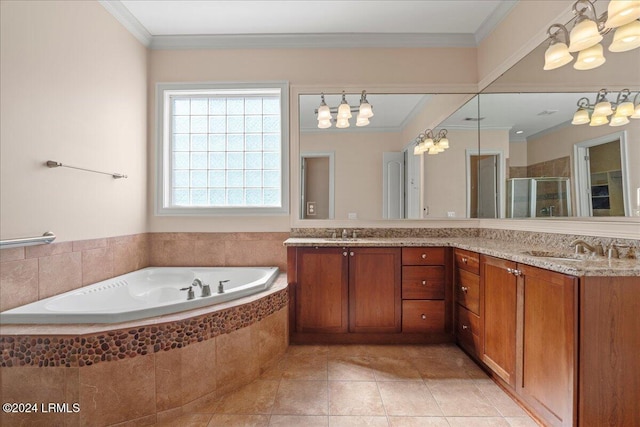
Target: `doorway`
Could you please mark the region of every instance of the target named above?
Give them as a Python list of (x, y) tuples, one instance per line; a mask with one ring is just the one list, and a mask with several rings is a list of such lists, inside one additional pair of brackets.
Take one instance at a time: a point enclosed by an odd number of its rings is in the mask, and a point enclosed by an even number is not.
[(502, 203), (504, 191), (504, 176), (503, 153), (499, 150), (467, 150), (466, 155), (467, 159), (466, 163), (467, 175), (467, 216), (470, 218), (498, 218), (502, 217), (504, 211), (504, 207)]
[(319, 152), (317, 153), (301, 153), (301, 219), (334, 219), (334, 152)]

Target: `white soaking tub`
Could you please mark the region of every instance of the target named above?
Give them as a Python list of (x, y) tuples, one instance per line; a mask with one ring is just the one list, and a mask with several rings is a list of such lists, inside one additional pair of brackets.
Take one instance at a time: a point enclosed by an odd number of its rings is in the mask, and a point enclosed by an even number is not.
[[(228, 301), (260, 292), (269, 288), (279, 273), (278, 267), (149, 267), (90, 285), (0, 313), (0, 324), (47, 324), (116, 323), (184, 311)], [(210, 286), (211, 296), (202, 296), (202, 289), (194, 279), (199, 279), (202, 283)], [(193, 288), (194, 298), (188, 301), (188, 291), (184, 288)], [(218, 293), (220, 282), (222, 282), (224, 293)]]

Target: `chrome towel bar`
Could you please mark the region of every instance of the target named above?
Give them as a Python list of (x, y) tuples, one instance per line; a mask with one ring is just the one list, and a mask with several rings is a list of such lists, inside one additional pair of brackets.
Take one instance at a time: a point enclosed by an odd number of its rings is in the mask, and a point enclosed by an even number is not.
[(95, 170), (78, 167), (75, 166), (65, 165), (59, 162), (49, 160), (44, 164), (50, 168), (63, 167), (75, 169), (85, 171), (102, 174), (109, 175), (113, 177), (114, 179), (127, 178), (127, 175), (119, 173), (104, 172)]
[(0, 249), (6, 248), (10, 248), (35, 245), (42, 244), (49, 244), (53, 242), (56, 238), (55, 234), (51, 232), (45, 232), (42, 236), (21, 238), (2, 240), (0, 240)]

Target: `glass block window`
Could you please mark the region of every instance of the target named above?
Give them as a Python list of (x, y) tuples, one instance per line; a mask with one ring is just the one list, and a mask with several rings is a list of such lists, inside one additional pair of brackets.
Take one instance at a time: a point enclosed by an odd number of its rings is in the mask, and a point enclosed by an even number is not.
[(231, 87), (207, 87), (199, 90), (163, 88), (163, 131), (162, 150), (163, 156), (159, 213), (222, 214), (286, 213), (287, 209), (286, 164), (286, 148), (288, 144), (285, 122), (286, 87)]

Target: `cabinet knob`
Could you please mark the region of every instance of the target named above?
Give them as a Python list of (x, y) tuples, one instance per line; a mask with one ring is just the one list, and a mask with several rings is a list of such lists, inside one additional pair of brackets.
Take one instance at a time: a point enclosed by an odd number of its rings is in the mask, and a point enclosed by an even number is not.
[(426, 320), (427, 317), (426, 314), (421, 314), (421, 318), (422, 320)]
[(427, 254), (425, 253), (424, 252), (421, 256), (422, 259), (426, 259), (427, 258)]
[(507, 268), (507, 272), (511, 274), (515, 273), (514, 272), (514, 269), (510, 268)]
[(468, 262), (468, 258), (464, 257), (462, 257), (462, 262), (466, 264)]
[(422, 280), (421, 284), (424, 285), (426, 285), (427, 281), (426, 283), (426, 280)]
[(350, 256), (354, 257), (352, 256), (354, 256), (354, 252), (352, 251), (350, 252)]
[(468, 326), (466, 325), (462, 325), (462, 329), (465, 330), (469, 329), (468, 328)]
[(461, 290), (466, 293), (468, 291), (468, 287), (462, 286), (461, 285)]
[(347, 256), (347, 252), (345, 251), (343, 252), (343, 256), (347, 257), (345, 256)]

